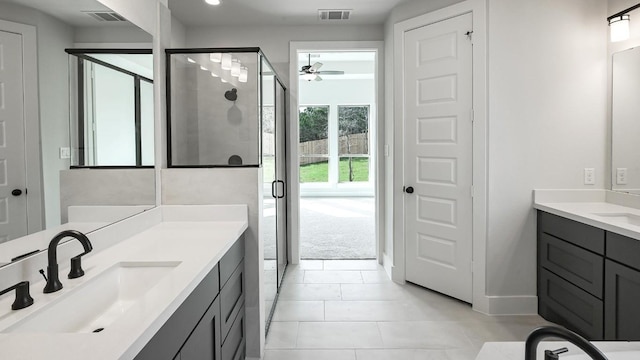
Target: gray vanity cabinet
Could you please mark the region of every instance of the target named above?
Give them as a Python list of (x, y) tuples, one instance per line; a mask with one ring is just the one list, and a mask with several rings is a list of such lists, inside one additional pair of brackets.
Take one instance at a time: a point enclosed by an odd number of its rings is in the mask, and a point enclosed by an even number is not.
[(603, 230), (543, 212), (538, 212), (538, 310), (540, 315), (550, 321), (560, 324), (593, 340), (603, 338), (603, 279), (605, 234)]
[(605, 266), (605, 340), (640, 340), (640, 241), (617, 234), (607, 232), (607, 260)]
[(640, 269), (640, 241), (538, 210), (538, 310), (540, 315), (550, 321), (557, 323), (577, 332), (591, 340), (640, 340)]
[(135, 358), (137, 360), (233, 360), (245, 358), (245, 346), (244, 299), (245, 295), (244, 272), (244, 238), (242, 235), (232, 247), (153, 337)]
[(193, 331), (179, 352), (180, 360), (221, 359), (220, 332), (220, 327), (219, 298), (216, 298)]

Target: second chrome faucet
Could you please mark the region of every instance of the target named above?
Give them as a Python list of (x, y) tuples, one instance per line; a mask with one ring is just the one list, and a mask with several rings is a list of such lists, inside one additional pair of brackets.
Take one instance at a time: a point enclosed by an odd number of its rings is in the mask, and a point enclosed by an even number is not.
[(59, 279), (59, 276), (57, 260), (57, 247), (61, 240), (67, 237), (71, 237), (79, 241), (82, 245), (85, 251), (71, 259), (71, 270), (68, 276), (70, 279), (79, 277), (85, 274), (83, 270), (82, 271), (80, 257), (92, 251), (92, 245), (88, 238), (81, 232), (74, 230), (65, 230), (56, 235), (49, 244), (48, 249), (48, 263), (47, 270), (46, 285), (44, 289), (44, 293), (51, 293), (60, 290), (63, 286)]

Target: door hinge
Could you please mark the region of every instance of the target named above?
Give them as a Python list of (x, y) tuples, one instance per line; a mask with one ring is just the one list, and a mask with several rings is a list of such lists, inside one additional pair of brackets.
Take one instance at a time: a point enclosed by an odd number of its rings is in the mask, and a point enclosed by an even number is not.
[(475, 113), (473, 108), (471, 108), (470, 111), (470, 116), (471, 122), (474, 122), (475, 120)]
[(470, 193), (471, 197), (474, 197), (475, 196), (475, 192), (473, 184), (470, 188)]

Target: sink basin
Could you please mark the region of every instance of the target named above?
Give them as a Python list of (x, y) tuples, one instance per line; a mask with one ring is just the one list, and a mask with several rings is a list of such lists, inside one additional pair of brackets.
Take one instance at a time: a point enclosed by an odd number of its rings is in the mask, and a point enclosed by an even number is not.
[[(640, 351), (619, 351), (615, 352), (608, 352), (604, 355), (610, 360), (635, 360), (640, 358)], [(573, 355), (562, 357), (561, 355), (561, 359), (572, 360), (591, 360), (591, 357), (585, 354), (581, 354), (579, 355)]]
[(626, 213), (594, 213), (594, 215), (604, 218), (608, 220), (638, 226), (640, 226), (640, 216), (634, 214)]
[(120, 262), (109, 268), (99, 275), (60, 297), (47, 306), (8, 328), (3, 332), (72, 333), (81, 333), (98, 332), (107, 327), (119, 318), (138, 301), (155, 285), (180, 264), (180, 262)]

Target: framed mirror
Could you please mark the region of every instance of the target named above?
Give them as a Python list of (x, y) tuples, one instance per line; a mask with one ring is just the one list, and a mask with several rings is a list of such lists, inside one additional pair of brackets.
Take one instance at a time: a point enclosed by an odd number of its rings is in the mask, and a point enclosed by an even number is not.
[(640, 103), (635, 98), (640, 92), (640, 48), (633, 48), (613, 54), (612, 65), (612, 139), (611, 143), (612, 149), (612, 190), (625, 192), (640, 195), (640, 152), (638, 146), (638, 140), (640, 136), (640, 121), (637, 116), (640, 112)]
[[(155, 206), (155, 177), (152, 158), (145, 158), (145, 165), (96, 167), (76, 166), (77, 153), (71, 136), (79, 98), (74, 95), (72, 83), (77, 85), (66, 49), (139, 49), (149, 54), (152, 44), (152, 36), (95, 0), (64, 0), (43, 2), (39, 0), (0, 0), (0, 42), (6, 51), (2, 52), (5, 71), (0, 71), (0, 78), (5, 85), (1, 95), (6, 106), (0, 111), (0, 220), (0, 266), (25, 255), (44, 250), (52, 236), (64, 229), (71, 228), (87, 233)], [(117, 131), (118, 122), (109, 124), (110, 134), (99, 137), (101, 153), (109, 154), (120, 141), (112, 135)], [(146, 97), (143, 123), (147, 128), (153, 124), (153, 100), (149, 106), (149, 87), (145, 85)], [(101, 107), (92, 108), (93, 126), (97, 126), (105, 111), (104, 102)], [(136, 146), (132, 154), (126, 155), (135, 159), (145, 156)], [(110, 62), (102, 55), (96, 59), (104, 63)], [(114, 89), (106, 89), (110, 94), (121, 95)]]

